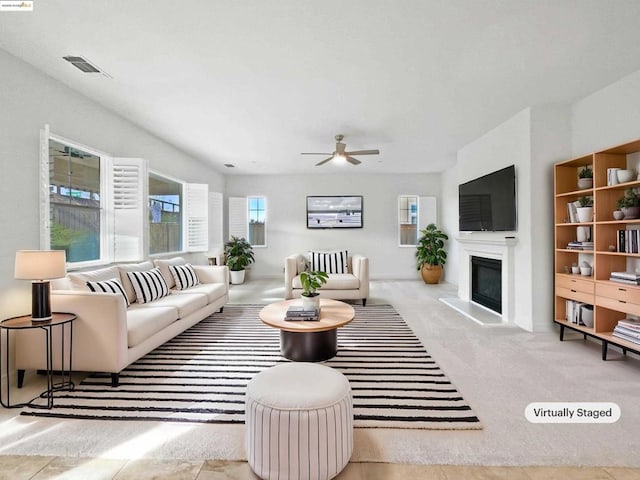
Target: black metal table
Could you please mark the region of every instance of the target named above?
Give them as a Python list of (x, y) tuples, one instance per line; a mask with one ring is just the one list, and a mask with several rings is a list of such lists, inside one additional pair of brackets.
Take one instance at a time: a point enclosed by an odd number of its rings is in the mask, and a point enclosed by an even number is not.
[[(31, 316), (22, 316), (10, 318), (0, 322), (0, 330), (5, 330), (5, 351), (2, 353), (2, 345), (0, 341), (0, 372), (2, 372), (3, 356), (4, 352), (4, 372), (6, 376), (6, 403), (2, 394), (2, 384), (0, 380), (0, 405), (6, 408), (20, 408), (26, 406), (49, 409), (53, 408), (53, 395), (56, 390), (72, 390), (75, 386), (71, 379), (73, 338), (73, 323), (76, 319), (76, 314), (53, 312), (51, 320), (44, 321), (33, 321)], [(10, 382), (9, 378), (10, 368), (10, 332), (27, 329), (41, 329), (44, 333), (46, 353), (46, 361), (47, 389), (31, 400), (23, 403), (11, 404), (10, 397)], [(61, 328), (61, 346), (60, 379), (59, 383), (54, 383), (54, 361), (53, 328)], [(69, 329), (68, 352), (68, 370), (65, 366), (65, 340), (67, 327)], [(35, 402), (40, 398), (47, 399), (46, 405), (41, 405)]]

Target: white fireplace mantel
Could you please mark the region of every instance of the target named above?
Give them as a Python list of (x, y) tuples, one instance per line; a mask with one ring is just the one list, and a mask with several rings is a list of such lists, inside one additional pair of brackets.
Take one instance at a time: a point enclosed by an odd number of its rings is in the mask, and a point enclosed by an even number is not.
[(514, 251), (517, 244), (517, 238), (510, 236), (499, 237), (499, 236), (470, 235), (457, 237), (456, 241), (460, 244), (460, 259), (458, 296), (461, 301), (471, 303), (471, 256), (495, 259), (501, 261), (502, 289), (502, 306), (501, 323), (505, 325), (513, 325), (515, 320), (515, 285), (514, 262)]

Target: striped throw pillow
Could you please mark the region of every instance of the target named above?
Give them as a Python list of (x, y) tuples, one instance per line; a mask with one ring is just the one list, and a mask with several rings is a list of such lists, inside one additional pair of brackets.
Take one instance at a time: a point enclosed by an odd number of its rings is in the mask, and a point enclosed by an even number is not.
[(347, 249), (343, 251), (329, 252), (309, 252), (311, 266), (311, 270), (316, 271), (322, 271), (328, 273), (348, 273), (347, 260), (348, 254)]
[(102, 281), (87, 281), (86, 284), (89, 289), (93, 292), (116, 293), (121, 294), (125, 300), (126, 305), (129, 306), (130, 304), (126, 294), (122, 285), (119, 279), (113, 277), (113, 279)]
[(179, 290), (181, 290), (198, 285), (199, 281), (194, 268), (189, 264), (184, 265), (169, 265), (168, 267), (175, 281), (176, 287)]
[(127, 275), (131, 282), (135, 292), (138, 303), (144, 304), (168, 295), (169, 291), (168, 287), (158, 267), (145, 271), (139, 271), (127, 272)]

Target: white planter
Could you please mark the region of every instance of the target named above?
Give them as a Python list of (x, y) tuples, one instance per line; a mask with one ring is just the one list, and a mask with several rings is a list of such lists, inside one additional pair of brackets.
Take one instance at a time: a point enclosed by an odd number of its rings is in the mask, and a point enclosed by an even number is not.
[(301, 295), (303, 309), (319, 309), (319, 304), (320, 296), (318, 295), (311, 297), (307, 297), (303, 295)]
[(588, 223), (592, 221), (593, 215), (593, 207), (578, 207), (577, 210), (578, 222), (581, 223)]
[(235, 285), (244, 283), (245, 275), (245, 270), (236, 271), (230, 270), (230, 274), (231, 284)]
[(593, 186), (593, 179), (591, 178), (579, 178), (578, 181), (578, 187), (580, 190), (585, 189), (592, 188)]
[(617, 210), (613, 212), (613, 216), (615, 220), (621, 220), (624, 218), (624, 214), (621, 210)]

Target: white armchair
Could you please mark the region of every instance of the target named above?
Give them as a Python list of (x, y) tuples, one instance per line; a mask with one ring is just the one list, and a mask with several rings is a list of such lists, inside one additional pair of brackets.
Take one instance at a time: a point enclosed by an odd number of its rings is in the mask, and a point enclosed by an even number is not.
[[(361, 299), (364, 307), (369, 295), (369, 259), (362, 255), (355, 254), (347, 258), (348, 272), (343, 274), (331, 273), (326, 284), (318, 290), (321, 298), (327, 298), (339, 300), (348, 299), (356, 300)], [(302, 291), (302, 286), (299, 274), (306, 270), (307, 258), (303, 255), (297, 254), (286, 257), (285, 262), (285, 299), (300, 298)]]

